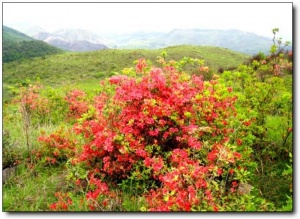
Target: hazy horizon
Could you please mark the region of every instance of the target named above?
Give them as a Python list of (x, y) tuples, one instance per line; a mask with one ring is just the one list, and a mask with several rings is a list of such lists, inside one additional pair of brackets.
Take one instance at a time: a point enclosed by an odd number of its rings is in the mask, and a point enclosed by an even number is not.
[(174, 29), (209, 29), (226, 30), (233, 29), (253, 33), (266, 37), (272, 37), (272, 29), (276, 27), (280, 30), (279, 34), (285, 40), (292, 40), (292, 3), (3, 3), (3, 25), (13, 28), (19, 29), (28, 26), (38, 26), (48, 32), (51, 32), (66, 28), (79, 29), (83, 29), (98, 34), (141, 32), (168, 32)]

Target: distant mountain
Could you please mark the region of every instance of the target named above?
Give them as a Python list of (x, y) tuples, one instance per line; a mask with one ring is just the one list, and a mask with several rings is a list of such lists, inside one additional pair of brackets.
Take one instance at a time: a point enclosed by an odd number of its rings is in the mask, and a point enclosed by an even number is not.
[(45, 32), (40, 32), (32, 36), (34, 39), (45, 41), (44, 40), (51, 36), (51, 33)]
[(94, 33), (91, 32), (86, 30), (80, 29), (64, 28), (66, 29), (61, 29), (52, 33), (52, 36), (55, 36), (64, 38), (68, 40), (69, 41), (87, 41), (96, 44), (101, 44), (105, 42), (105, 39), (102, 38)]
[(215, 46), (225, 48), (250, 55), (256, 54), (260, 52), (269, 53), (270, 48), (273, 43), (272, 38), (272, 34), (270, 31), (270, 37), (264, 37), (256, 34), (233, 29), (229, 30), (199, 29), (177, 29), (167, 32), (138, 32), (122, 34), (102, 33), (100, 31), (96, 34), (86, 30), (65, 28), (51, 33), (43, 31), (31, 36), (37, 39), (42, 40), (50, 44), (69, 51), (90, 51), (110, 48), (127, 49), (158, 49), (178, 45)]
[(53, 54), (60, 53), (63, 51), (55, 47), (51, 46), (44, 42), (36, 40), (14, 29), (4, 26), (3, 27), (3, 31), (2, 54), (2, 58), (3, 62), (9, 62), (21, 59), (27, 58), (31, 58), (35, 57), (48, 55)]
[(51, 33), (45, 32), (41, 32), (33, 36), (36, 39), (42, 40), (47, 43), (65, 50), (72, 51), (77, 51), (81, 52), (86, 51), (91, 51), (107, 49), (109, 48), (101, 42), (105, 41), (95, 34), (85, 30), (77, 29), (62, 29)]
[(252, 33), (244, 32), (237, 30), (216, 30), (194, 29), (189, 29), (187, 30), (175, 30), (168, 33), (164, 38), (165, 43), (169, 45), (173, 45), (177, 42), (183, 44), (192, 43), (195, 45), (202, 45), (217, 46), (244, 53), (249, 54), (254, 54), (260, 52), (268, 53), (273, 42), (271, 38), (262, 37)]
[(255, 34), (241, 31), (237, 30), (222, 30), (200, 29), (176, 29), (166, 33), (142, 33), (140, 32), (127, 34), (120, 36), (111, 36), (111, 40), (114, 41), (115, 47), (122, 48), (152, 48), (152, 49), (178, 45), (193, 45), (212, 46), (216, 46), (221, 47), (251, 55), (261, 52), (268, 53), (272, 44), (272, 38), (263, 37)]

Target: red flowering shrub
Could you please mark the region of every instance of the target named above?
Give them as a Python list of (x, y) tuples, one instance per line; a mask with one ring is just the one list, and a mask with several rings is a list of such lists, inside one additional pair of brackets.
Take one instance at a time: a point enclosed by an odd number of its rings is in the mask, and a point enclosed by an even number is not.
[(86, 100), (86, 95), (84, 91), (78, 90), (76, 90), (78, 89), (70, 91), (66, 96), (65, 99), (68, 102), (69, 106), (69, 112), (68, 114), (69, 118), (77, 119), (81, 117), (81, 115), (87, 112), (88, 110), (88, 104)]
[(64, 98), (63, 92), (54, 89), (49, 87), (46, 88), (38, 83), (34, 84), (29, 84), (28, 87), (21, 87), (19, 95), (14, 99), (14, 103), (18, 104), (20, 108), (20, 113), (27, 118), (31, 126), (46, 124), (50, 123), (55, 124), (59, 123), (66, 118), (68, 109), (67, 108), (67, 102)]
[(146, 60), (144, 58), (140, 58), (137, 62), (136, 67), (136, 72), (139, 73), (145, 73), (146, 69), (148, 65)]
[(53, 211), (68, 211), (73, 204), (72, 199), (70, 198), (68, 193), (57, 192), (56, 191), (55, 196), (58, 200), (57, 202), (50, 205), (49, 208)]
[[(137, 62), (136, 73), (144, 73), (136, 77), (131, 69), (128, 75), (118, 75), (101, 82), (101, 86), (105, 88), (99, 95), (95, 97), (88, 110), (84, 92), (76, 91), (68, 94), (67, 98), (72, 110), (72, 114), (78, 117), (77, 121), (72, 130), (53, 134), (48, 137), (41, 136), (39, 140), (43, 143), (43, 154), (47, 154), (46, 161), (53, 164), (59, 158), (64, 162), (68, 159), (67, 166), (70, 171), (68, 179), (73, 181), (75, 187), (79, 187), (85, 195), (86, 205), (90, 210), (104, 210), (121, 209), (122, 196), (117, 196), (115, 191), (130, 191), (141, 196), (145, 202), (142, 210), (159, 211), (217, 211), (259, 209), (259, 205), (252, 204), (252, 196), (247, 196), (239, 192), (239, 185), (248, 181), (250, 174), (247, 169), (249, 158), (249, 153), (243, 139), (233, 139), (237, 136), (236, 121), (237, 114), (234, 106), (236, 99), (232, 88), (223, 86), (217, 80), (203, 81), (202, 75), (189, 75), (178, 70), (189, 60), (187, 59), (182, 63), (164, 63), (163, 68), (151, 68), (143, 58)], [(252, 121), (244, 121), (245, 126), (250, 125)], [(65, 209), (65, 206), (55, 204), (52, 209), (58, 206)], [(78, 135), (75, 141), (73, 134)]]
[(234, 130), (230, 125), (236, 114), (234, 104), (236, 97), (232, 95), (232, 89), (225, 88), (215, 80), (204, 82), (202, 76), (190, 75), (177, 71), (173, 66), (167, 66), (162, 69), (156, 67), (145, 71), (145, 61), (140, 59), (136, 68), (137, 73), (143, 72), (143, 76), (138, 78), (123, 76), (114, 76), (107, 80), (115, 89), (115, 94), (110, 98), (104, 92), (94, 99), (95, 112), (91, 119), (82, 120), (74, 126), (74, 131), (85, 138), (82, 152), (76, 157), (71, 159), (71, 163), (85, 163), (89, 173), (89, 183), (95, 186), (87, 194), (87, 200), (94, 200), (91, 209), (96, 206), (94, 201), (101, 199), (110, 193), (107, 186), (100, 181), (119, 183), (129, 180), (134, 183), (137, 192), (146, 196), (149, 210), (178, 210), (182, 211), (199, 210), (222, 210), (226, 209), (220, 201), (222, 197), (231, 196), (240, 196), (236, 191), (239, 180), (246, 181), (248, 172), (243, 168), (243, 156), (235, 148), (243, 142), (239, 140), (232, 145), (228, 143)]
[(35, 161), (41, 160), (44, 164), (52, 165), (66, 162), (69, 158), (74, 157), (77, 152), (77, 150), (76, 146), (77, 142), (69, 131), (62, 128), (61, 129), (56, 131), (56, 132), (49, 135), (50, 136), (41, 135), (38, 139), (39, 142), (41, 142), (41, 146), (39, 148), (32, 151), (33, 157)]
[(42, 86), (38, 84), (34, 85), (30, 85), (27, 88), (23, 87), (20, 88), (20, 93), (19, 95), (15, 100), (16, 103), (19, 103), (21, 113), (27, 115), (27, 117), (31, 119), (31, 122), (36, 122), (38, 121), (40, 123), (44, 121), (46, 117), (50, 114), (49, 101), (46, 97), (43, 97), (40, 93), (41, 88), (42, 90)]

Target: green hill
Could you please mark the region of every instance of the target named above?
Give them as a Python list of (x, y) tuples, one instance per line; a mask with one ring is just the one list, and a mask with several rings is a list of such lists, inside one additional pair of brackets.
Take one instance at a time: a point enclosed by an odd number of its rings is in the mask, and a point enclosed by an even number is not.
[(55, 47), (49, 45), (41, 41), (36, 40), (18, 31), (8, 27), (4, 26), (3, 25), (3, 30), (2, 34), (3, 38), (2, 46), (2, 53), (3, 57), (2, 59), (4, 63), (11, 62), (17, 60), (36, 57), (48, 55), (53, 54), (60, 53), (63, 51)]
[(8, 27), (7, 26), (3, 26), (3, 41), (5, 42), (9, 42), (9, 41), (13, 42), (17, 42), (28, 41), (35, 40), (27, 35), (16, 30)]
[(16, 62), (8, 63), (3, 66), (3, 80), (10, 83), (21, 82), (26, 78), (34, 80), (38, 77), (44, 82), (48, 84), (59, 84), (63, 82), (78, 80), (89, 78), (97, 78), (102, 72), (104, 77), (113, 72), (117, 72), (126, 67), (132, 67), (134, 61), (142, 57), (149, 59), (154, 63), (163, 50), (168, 54), (167, 59), (171, 59), (178, 60), (184, 57), (203, 59), (208, 66), (213, 70), (217, 71), (219, 67), (226, 68), (239, 65), (248, 59), (250, 56), (225, 49), (216, 47), (204, 46), (175, 46), (162, 49), (152, 50), (131, 50), (127, 49), (121, 50), (114, 49), (80, 53), (79, 52), (73, 53), (71, 52), (44, 57), (35, 58), (31, 60), (24, 60), (21, 62)]
[(230, 50), (216, 47), (202, 46), (175, 46), (162, 49), (152, 50), (131, 50), (127, 49), (121, 50), (113, 49), (88, 52), (67, 52), (60, 54), (53, 55), (45, 57), (38, 57), (33, 59), (6, 63), (3, 66), (3, 77), (4, 97), (9, 97), (9, 92), (7, 88), (10, 84), (13, 86), (18, 83), (24, 83), (28, 79), (35, 82), (38, 77), (43, 84), (57, 87), (68, 84), (77, 85), (83, 85), (87, 88), (98, 86), (100, 78), (108, 77), (116, 72), (120, 72), (123, 68), (132, 67), (134, 61), (142, 57), (151, 60), (153, 64), (159, 67), (156, 61), (163, 51), (167, 52), (166, 60), (179, 60), (185, 57), (197, 58), (205, 60), (205, 65), (209, 66), (213, 71), (217, 72), (219, 67), (226, 68), (239, 65), (249, 59), (249, 56), (241, 53), (234, 52)]

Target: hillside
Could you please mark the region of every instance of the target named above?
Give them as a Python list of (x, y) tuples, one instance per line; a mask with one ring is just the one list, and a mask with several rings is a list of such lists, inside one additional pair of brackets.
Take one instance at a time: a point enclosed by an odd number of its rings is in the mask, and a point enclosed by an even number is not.
[(63, 51), (55, 47), (49, 45), (41, 41), (36, 40), (18, 31), (8, 27), (4, 26), (3, 27), (3, 32), (2, 53), (3, 57), (2, 59), (4, 63), (9, 62), (15, 61), (17, 60), (30, 58), (43, 56), (53, 54), (61, 53)]
[(157, 64), (156, 60), (162, 51), (166, 51), (168, 55), (167, 59), (173, 59), (178, 60), (184, 57), (196, 58), (205, 60), (205, 64), (209, 66), (212, 70), (217, 71), (219, 67), (227, 68), (228, 67), (236, 66), (244, 62), (248, 57), (247, 55), (220, 48), (214, 47), (188, 46), (176, 46), (163, 49), (151, 50), (103, 50), (91, 52), (79, 53), (66, 53), (50, 56), (46, 58), (38, 58), (31, 60), (25, 60), (20, 63), (15, 62), (6, 64), (3, 67), (3, 81), (9, 83), (15, 83), (24, 81), (27, 78), (34, 80), (38, 77), (44, 82), (55, 85), (63, 83), (67, 81), (73, 81), (89, 78), (97, 78), (102, 75), (105, 76), (113, 72), (117, 72), (126, 67), (132, 66), (134, 61), (142, 57), (149, 59), (154, 63)]
[(5, 42), (9, 41), (16, 42), (28, 41), (35, 40), (31, 37), (14, 29), (10, 28), (6, 26), (3, 26), (3, 41)]

